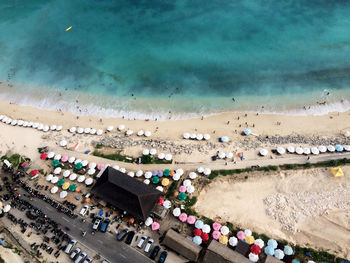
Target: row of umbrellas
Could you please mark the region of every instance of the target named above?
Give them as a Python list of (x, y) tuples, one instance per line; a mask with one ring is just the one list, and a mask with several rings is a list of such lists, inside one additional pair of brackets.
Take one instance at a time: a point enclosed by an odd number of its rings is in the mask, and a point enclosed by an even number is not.
[[(305, 154), (306, 155), (312, 154), (317, 155), (321, 153), (330, 152), (337, 152), (350, 151), (350, 145), (342, 145), (338, 144), (334, 146), (332, 145), (325, 146), (323, 145), (316, 147), (309, 148), (307, 147), (304, 148), (300, 147), (288, 146), (286, 149), (282, 147), (278, 147), (276, 150), (278, 154), (282, 155), (286, 153), (286, 152), (291, 153), (295, 153), (299, 155)], [(265, 156), (268, 154), (268, 150), (264, 149), (262, 149), (258, 152), (261, 156)]]
[(202, 174), (207, 175), (207, 176), (211, 174), (211, 169), (209, 168), (198, 167), (197, 170), (198, 173)]
[(192, 134), (185, 132), (183, 135), (183, 139), (201, 140), (209, 140), (211, 138), (209, 134), (198, 134), (192, 133)]
[[(157, 157), (158, 157), (158, 159), (162, 160), (164, 159), (168, 161), (171, 161), (173, 157), (172, 154), (169, 154), (159, 153)], [(143, 149), (142, 154), (145, 155), (150, 155), (155, 156), (157, 152), (157, 150), (155, 149)]]
[[(151, 136), (152, 133), (150, 131), (146, 131), (140, 130), (137, 132), (137, 136), (143, 136), (147, 137)], [(131, 136), (134, 132), (133, 130), (129, 129), (125, 132), (126, 137), (127, 136)]]
[(222, 152), (219, 152), (217, 155), (218, 158), (220, 159), (231, 158), (233, 157), (233, 153), (231, 152), (226, 153)]
[(53, 131), (60, 131), (62, 130), (62, 126), (58, 125), (51, 125), (51, 126), (36, 122), (29, 122), (21, 120), (12, 119), (6, 116), (2, 115), (0, 115), (0, 121), (1, 121), (6, 124), (8, 124), (14, 126), (30, 127), (38, 130), (46, 132), (50, 130)]
[(157, 150), (153, 148), (152, 149), (148, 150), (150, 149), (143, 149), (142, 154), (145, 155), (150, 155), (154, 156), (157, 152)]
[[(190, 194), (191, 194), (195, 191), (195, 187), (194, 187), (189, 179), (185, 179), (187, 180), (184, 180), (182, 185), (179, 188), (179, 193), (186, 193), (186, 192)], [(178, 198), (181, 200), (179, 197)]]
[(68, 131), (71, 133), (76, 133), (81, 134), (85, 133), (86, 134), (97, 135), (101, 135), (103, 134), (103, 130), (101, 129), (95, 130), (97, 129), (89, 128), (84, 128), (80, 127), (76, 128), (77, 127), (71, 127)]
[[(85, 181), (86, 186), (87, 185), (91, 185), (93, 183), (93, 179), (91, 178), (87, 178), (83, 175), (80, 175), (78, 178), (76, 174), (73, 174), (75, 173), (69, 175), (69, 171), (66, 173), (67, 172), (66, 170), (63, 174), (64, 177), (68, 177), (69, 176), (69, 180), (72, 181), (76, 180), (77, 178), (77, 182), (82, 183)], [(58, 176), (55, 176), (51, 174), (48, 174), (45, 179), (50, 182), (54, 184), (60, 182), (58, 181), (63, 182), (62, 184), (65, 182), (63, 178), (61, 179), (58, 178)], [(60, 168), (57, 168), (54, 170), (58, 169), (62, 169)], [(56, 172), (55, 174), (60, 174)], [(63, 180), (64, 181), (59, 181), (61, 180)]]

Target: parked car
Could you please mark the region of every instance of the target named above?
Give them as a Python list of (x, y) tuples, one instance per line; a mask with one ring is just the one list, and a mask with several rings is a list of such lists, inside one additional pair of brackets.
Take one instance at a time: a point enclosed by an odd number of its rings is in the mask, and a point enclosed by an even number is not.
[(85, 216), (88, 211), (89, 208), (88, 205), (84, 205), (80, 212), (81, 217), (82, 216)]
[(65, 253), (69, 254), (70, 253), (72, 249), (75, 245), (77, 242), (76, 240), (71, 240), (68, 244), (65, 250)]
[(71, 253), (70, 258), (73, 259), (81, 252), (81, 249), (79, 248), (77, 248)]
[(143, 245), (145, 241), (148, 237), (145, 235), (143, 236), (142, 236), (137, 245), (138, 248), (142, 248)]
[(130, 245), (135, 234), (135, 231), (130, 231), (127, 236), (126, 239), (125, 243), (129, 245)]
[(150, 238), (147, 243), (144, 250), (147, 254), (149, 252), (152, 245), (154, 241), (154, 240)]
[(102, 223), (100, 227), (100, 231), (104, 233), (105, 233), (109, 224), (111, 220), (109, 219), (105, 219)]
[(82, 263), (91, 263), (92, 262), (92, 258), (88, 257), (84, 260), (84, 262)]
[(95, 230), (97, 230), (100, 224), (103, 219), (102, 217), (96, 217), (95, 221), (94, 221), (92, 229)]
[(155, 246), (152, 251), (150, 255), (150, 257), (153, 261), (155, 259), (158, 254), (160, 250), (160, 247), (159, 246)]
[(117, 236), (117, 240), (119, 241), (122, 241), (128, 232), (128, 229), (126, 229), (122, 230)]
[(102, 260), (102, 262), (100, 263), (110, 263), (110, 262), (106, 260)]
[(158, 263), (164, 263), (166, 259), (168, 254), (167, 251), (163, 251), (160, 255), (159, 260), (158, 258)]
[(74, 262), (75, 263), (79, 263), (83, 261), (87, 255), (87, 253), (86, 252), (82, 252)]

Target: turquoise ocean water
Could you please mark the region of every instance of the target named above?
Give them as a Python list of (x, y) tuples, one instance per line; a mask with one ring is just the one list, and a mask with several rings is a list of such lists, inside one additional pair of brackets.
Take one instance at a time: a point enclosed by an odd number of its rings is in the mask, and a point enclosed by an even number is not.
[[(186, 0), (122, 1), (108, 0), (1, 0), (0, 5), (0, 78), (3, 85), (0, 91), (0, 97), (25, 104), (54, 109), (60, 108), (77, 112), (105, 115), (154, 116), (163, 115), (170, 110), (174, 116), (190, 116), (230, 110), (259, 110), (263, 106), (266, 111), (283, 111), (296, 112), (305, 105), (312, 105), (315, 113), (332, 110), (350, 109), (350, 2), (338, 0), (317, 1), (313, 0), (212, 0), (192, 1)], [(327, 105), (322, 107), (316, 103), (325, 101)], [(71, 30), (65, 31), (71, 25)]]

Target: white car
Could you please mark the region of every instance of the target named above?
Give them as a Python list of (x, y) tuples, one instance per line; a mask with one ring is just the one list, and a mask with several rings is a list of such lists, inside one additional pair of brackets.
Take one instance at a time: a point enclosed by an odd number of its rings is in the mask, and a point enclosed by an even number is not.
[(85, 206), (81, 209), (80, 214), (81, 216), (85, 216), (89, 208), (88, 205), (83, 205)]
[(154, 241), (153, 239), (149, 239), (145, 247), (144, 251), (147, 253), (149, 252), (152, 245)]
[(100, 224), (102, 219), (100, 218), (96, 218), (96, 220), (95, 220), (92, 228), (93, 230), (97, 230)]
[(82, 252), (74, 262), (75, 263), (79, 263), (83, 261), (83, 259), (86, 259), (84, 258), (88, 255), (87, 254), (86, 252)]
[(68, 244), (65, 250), (65, 253), (69, 254), (72, 249), (77, 242), (76, 240), (71, 240)]
[(142, 248), (143, 244), (148, 237), (145, 235), (143, 236), (142, 236), (137, 245), (138, 248)]
[(91, 263), (92, 262), (92, 258), (89, 257), (85, 259), (83, 263)]
[(79, 248), (77, 248), (71, 253), (70, 258), (73, 259), (81, 252), (81, 249)]

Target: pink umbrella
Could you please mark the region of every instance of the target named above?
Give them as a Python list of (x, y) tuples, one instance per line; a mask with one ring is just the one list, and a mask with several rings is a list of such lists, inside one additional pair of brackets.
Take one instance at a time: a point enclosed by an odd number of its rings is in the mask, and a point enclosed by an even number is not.
[(181, 213), (179, 217), (179, 219), (181, 222), (185, 222), (186, 221), (188, 216), (187, 215), (186, 213)]
[(196, 220), (196, 218), (194, 216), (190, 215), (189, 217), (188, 215), (187, 222), (189, 224), (194, 224)]
[(67, 155), (66, 155), (62, 157), (61, 160), (63, 162), (67, 162), (69, 158)]
[(212, 236), (215, 240), (218, 240), (220, 238), (221, 234), (218, 230), (214, 230), (216, 231), (213, 231)]
[(105, 165), (101, 163), (97, 165), (97, 169), (100, 170), (102, 170), (105, 166)]
[(179, 187), (179, 192), (181, 192), (185, 193), (186, 191), (186, 186), (183, 185)]
[(214, 222), (213, 225), (212, 224), (214, 230), (219, 231), (221, 229), (222, 225), (220, 223), (216, 222)]
[(152, 225), (152, 230), (154, 231), (159, 229), (160, 228), (160, 224), (157, 222), (153, 222)]
[(243, 231), (239, 231), (237, 234), (237, 238), (241, 240), (244, 240), (245, 238), (245, 233)]

